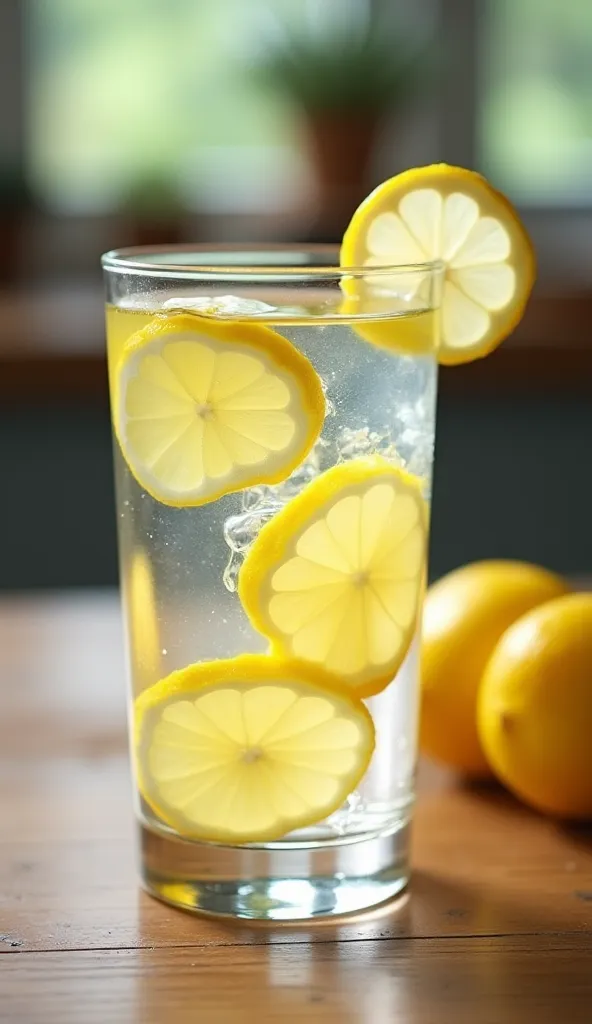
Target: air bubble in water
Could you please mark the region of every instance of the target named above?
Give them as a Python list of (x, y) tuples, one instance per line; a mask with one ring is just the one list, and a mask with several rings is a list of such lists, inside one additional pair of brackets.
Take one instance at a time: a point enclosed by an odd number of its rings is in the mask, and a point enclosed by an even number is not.
[(242, 559), (237, 552), (232, 551), (222, 576), (223, 584), (230, 593), (235, 593), (237, 589), (239, 571), (242, 563)]
[(337, 438), (337, 453), (340, 461), (347, 461), (355, 458), (378, 454), (396, 465), (402, 465), (402, 460), (399, 452), (392, 440), (390, 432), (386, 430), (379, 432), (365, 426), (357, 428), (344, 427)]
[(358, 791), (355, 791), (348, 796), (340, 809), (328, 818), (327, 823), (335, 835), (345, 835), (352, 825), (355, 817), (363, 813), (364, 806), (362, 798)]
[(218, 295), (216, 296), (199, 296), (195, 297), (179, 296), (166, 300), (162, 305), (162, 309), (166, 310), (173, 309), (178, 309), (231, 316), (240, 314), (257, 315), (274, 311), (277, 308), (262, 301), (231, 295)]
[(279, 509), (282, 505), (276, 504), (261, 505), (241, 514), (228, 517), (224, 524), (223, 531), (224, 538), (230, 550), (230, 557), (223, 574), (223, 582), (227, 590), (232, 593), (236, 592), (238, 575), (241, 565), (246, 553), (258, 534), (261, 528)]
[(397, 446), (405, 467), (412, 473), (424, 480), (427, 492), (431, 476), (434, 448), (433, 432), (428, 426), (432, 420), (435, 401), (435, 380), (428, 380), (421, 393), (412, 401), (398, 404), (394, 410), (394, 435), (397, 439)]
[(336, 408), (328, 393), (328, 387), (327, 383), (323, 380), (321, 380), (321, 385), (324, 397), (325, 403), (325, 418), (335, 417), (336, 413)]
[(256, 487), (248, 488), (242, 492), (241, 501), (242, 509), (246, 512), (255, 509), (265, 501), (265, 489), (262, 485)]
[(236, 592), (238, 574), (247, 551), (263, 526), (293, 498), (331, 464), (330, 443), (323, 439), (319, 439), (305, 460), (292, 474), (289, 478), (277, 485), (261, 485), (243, 490), (241, 497), (242, 513), (231, 516), (224, 523), (223, 532), (224, 538), (230, 550), (230, 557), (223, 574), (224, 586), (232, 593)]

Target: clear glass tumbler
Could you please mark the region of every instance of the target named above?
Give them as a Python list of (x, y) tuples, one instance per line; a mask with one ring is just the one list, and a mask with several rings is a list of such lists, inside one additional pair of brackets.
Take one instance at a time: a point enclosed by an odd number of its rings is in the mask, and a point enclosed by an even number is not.
[(440, 266), (343, 268), (331, 250), (205, 250), (177, 247), (113, 251), (103, 258), (107, 295), (107, 326), (121, 576), (129, 662), (129, 721), (144, 885), (159, 898), (187, 909), (244, 918), (298, 919), (356, 911), (384, 902), (403, 890), (409, 878), (409, 835), (414, 796), (418, 700), (418, 625), (425, 583), (429, 501), (433, 454), (437, 365), (435, 328)]

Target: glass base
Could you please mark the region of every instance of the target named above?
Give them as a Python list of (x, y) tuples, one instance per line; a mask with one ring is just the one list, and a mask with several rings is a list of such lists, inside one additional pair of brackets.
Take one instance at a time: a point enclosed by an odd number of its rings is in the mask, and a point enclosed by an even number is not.
[(151, 894), (172, 905), (195, 912), (243, 919), (277, 921), (303, 920), (347, 914), (369, 909), (390, 900), (404, 890), (409, 880), (409, 818), (398, 821), (387, 830), (315, 842), (284, 841), (260, 846), (237, 847), (185, 841), (140, 823), (143, 883)]

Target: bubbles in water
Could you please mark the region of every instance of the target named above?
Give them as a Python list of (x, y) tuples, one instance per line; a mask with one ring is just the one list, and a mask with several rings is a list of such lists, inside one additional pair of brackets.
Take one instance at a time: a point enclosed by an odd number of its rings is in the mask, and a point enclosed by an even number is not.
[(224, 586), (231, 593), (236, 593), (238, 582), (238, 577), (242, 562), (242, 558), (239, 553), (232, 550), (231, 554), (222, 576)]
[(241, 501), (242, 509), (246, 512), (256, 509), (259, 504), (261, 504), (264, 499), (264, 488), (261, 486), (256, 486), (243, 491), (241, 495)]
[[(385, 426), (338, 426), (334, 419), (326, 424), (325, 435), (319, 439), (303, 463), (284, 481), (276, 485), (258, 485), (241, 492), (241, 511), (227, 519), (224, 525), (224, 538), (230, 550), (230, 557), (223, 575), (224, 586), (231, 592), (236, 592), (239, 571), (248, 550), (265, 524), (317, 477), (335, 464), (362, 457), (378, 454), (394, 465), (404, 468), (422, 480), (424, 489), (428, 491), (433, 455), (433, 439), (431, 425), (435, 399), (435, 379), (422, 372), (410, 361), (410, 367), (404, 378), (404, 387), (399, 387), (393, 398)], [(323, 384), (328, 418), (335, 417), (335, 408), (327, 393), (327, 385)]]
[(255, 511), (262, 508), (275, 506), (278, 510), (296, 495), (331, 464), (334, 460), (331, 456), (331, 443), (324, 438), (320, 438), (306, 458), (286, 480), (276, 485), (260, 485), (242, 492), (242, 506), (244, 511)]
[(262, 301), (230, 295), (221, 295), (219, 296), (210, 296), (188, 297), (179, 296), (166, 300), (162, 305), (162, 309), (180, 309), (206, 313), (210, 312), (230, 316), (240, 314), (256, 315), (274, 311), (276, 307)]
[(394, 416), (393, 435), (396, 439), (397, 448), (404, 465), (410, 472), (424, 480), (427, 486), (430, 480), (433, 458), (434, 444), (433, 431), (428, 427), (432, 420), (435, 403), (435, 378), (431, 378), (425, 385), (415, 400), (397, 404), (393, 411)]
[(402, 460), (392, 440), (390, 432), (386, 430), (380, 432), (372, 430), (366, 426), (356, 428), (345, 427), (340, 431), (336, 444), (339, 461), (348, 461), (355, 458), (378, 454), (395, 464), (402, 465)]
[(263, 525), (277, 513), (281, 507), (280, 502), (267, 505), (261, 503), (238, 515), (231, 516), (226, 519), (223, 529), (224, 538), (230, 550), (230, 557), (223, 574), (223, 581), (226, 589), (232, 593), (236, 592), (238, 575), (243, 560), (248, 549), (255, 539)]
[(328, 393), (328, 387), (327, 383), (323, 380), (321, 380), (321, 387), (323, 392), (325, 403), (325, 419), (329, 417), (334, 417), (336, 414), (336, 410), (335, 406)]
[(123, 311), (132, 312), (141, 312), (152, 313), (154, 310), (154, 302), (153, 295), (145, 295), (129, 296), (122, 300), (117, 302), (117, 307)]
[(349, 794), (341, 808), (333, 814), (327, 819), (327, 824), (335, 835), (344, 835), (352, 825), (355, 817), (363, 813), (364, 805), (361, 795), (357, 790)]
[(289, 478), (277, 485), (260, 485), (244, 490), (241, 495), (242, 513), (226, 518), (223, 529), (224, 538), (231, 553), (223, 575), (224, 586), (231, 592), (236, 592), (238, 574), (247, 551), (264, 525), (309, 483), (328, 467), (332, 462), (329, 442), (320, 438), (303, 463), (299, 465)]

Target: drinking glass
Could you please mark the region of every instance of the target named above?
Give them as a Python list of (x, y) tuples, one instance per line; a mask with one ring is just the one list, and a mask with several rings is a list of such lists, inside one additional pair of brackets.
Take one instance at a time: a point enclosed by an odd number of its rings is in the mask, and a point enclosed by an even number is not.
[[(409, 879), (409, 844), (417, 747), (419, 622), (426, 575), (426, 541), (434, 442), (440, 265), (339, 267), (338, 254), (326, 248), (206, 249), (179, 247), (117, 250), (103, 256), (122, 598), (129, 673), (129, 719), (143, 883), (151, 894), (185, 909), (253, 919), (304, 919), (357, 911), (389, 900), (404, 889)], [(265, 736), (245, 741), (233, 719), (235, 705), (252, 734), (265, 719)], [(299, 724), (272, 709), (283, 700), (299, 709)]]

